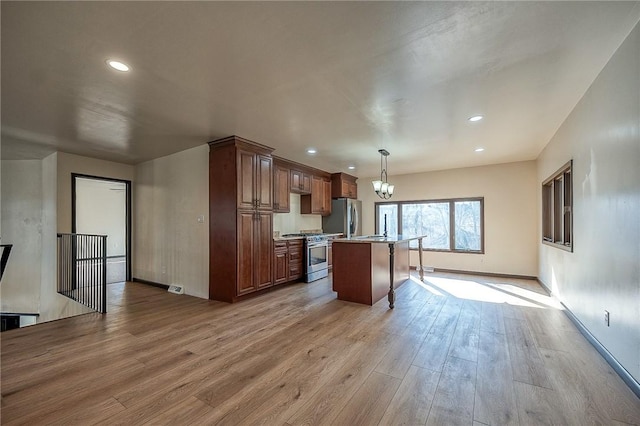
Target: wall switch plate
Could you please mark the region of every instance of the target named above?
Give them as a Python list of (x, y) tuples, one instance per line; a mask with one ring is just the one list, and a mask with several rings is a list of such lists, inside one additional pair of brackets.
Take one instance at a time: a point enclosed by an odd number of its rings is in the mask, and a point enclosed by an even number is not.
[(176, 294), (184, 294), (184, 287), (182, 286), (174, 285), (170, 285), (168, 291), (168, 292)]
[(197, 217), (197, 222), (200, 223), (204, 223), (205, 219), (205, 216), (203, 215), (201, 215)]
[(604, 318), (605, 320), (605, 324), (608, 328), (610, 325), (610, 315), (609, 311), (605, 310), (605, 314)]

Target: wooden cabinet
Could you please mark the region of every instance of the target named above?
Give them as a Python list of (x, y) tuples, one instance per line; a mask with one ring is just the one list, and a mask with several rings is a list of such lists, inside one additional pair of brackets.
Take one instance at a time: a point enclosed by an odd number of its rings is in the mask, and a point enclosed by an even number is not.
[(237, 209), (256, 209), (270, 211), (273, 209), (273, 164), (270, 155), (261, 154), (243, 149), (238, 149), (237, 154), (238, 185), (237, 186)]
[(302, 240), (289, 240), (288, 243), (288, 256), (289, 264), (288, 281), (296, 280), (302, 277), (304, 272), (303, 265), (303, 249), (304, 245)]
[(274, 263), (273, 267), (274, 279), (274, 284), (279, 284), (287, 282), (288, 278), (289, 266), (289, 262), (288, 245), (286, 241), (275, 241), (274, 244)]
[(302, 263), (303, 255), (303, 240), (281, 240), (274, 242), (273, 272), (274, 276), (273, 280), (274, 284), (280, 284), (296, 280), (303, 276), (303, 267)]
[(311, 189), (311, 194), (301, 196), (301, 214), (319, 214), (326, 216), (331, 214), (331, 182), (329, 179), (319, 176), (312, 176)]
[(273, 192), (274, 196), (274, 200), (273, 211), (279, 213), (286, 213), (290, 212), (290, 196), (291, 188), (290, 169), (274, 162), (274, 188)]
[(229, 302), (237, 301), (240, 297), (271, 286), (273, 282), (272, 264), (273, 256), (273, 166), (270, 148), (238, 137), (234, 136), (210, 142), (209, 169), (210, 249), (209, 274), (209, 299)]
[(271, 255), (272, 251), (271, 244), (273, 238), (272, 229), (272, 213), (260, 212), (238, 211), (238, 225), (237, 248), (238, 252), (237, 273), (237, 295), (240, 296), (272, 285)]
[(356, 185), (357, 178), (353, 176), (343, 173), (335, 173), (331, 175), (331, 198), (348, 198), (357, 199), (357, 183)]
[(291, 192), (303, 194), (310, 194), (312, 191), (312, 179), (311, 175), (299, 170), (292, 169), (290, 173), (291, 181)]
[(321, 214), (326, 216), (331, 214), (332, 207), (331, 186), (331, 181), (324, 179), (322, 186), (323, 186), (322, 205), (321, 209), (322, 213)]

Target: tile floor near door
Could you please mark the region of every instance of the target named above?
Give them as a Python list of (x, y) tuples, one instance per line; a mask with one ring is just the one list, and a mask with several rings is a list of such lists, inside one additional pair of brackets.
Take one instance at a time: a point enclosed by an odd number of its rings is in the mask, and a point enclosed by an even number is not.
[(567, 319), (557, 304), (534, 281), (498, 279), (447, 274), (427, 274), (425, 284), (414, 278), (398, 290), (395, 310), (389, 310), (384, 299), (372, 307), (337, 301), (329, 279), (291, 285), (263, 296), (232, 305), (177, 295), (138, 283), (109, 285), (110, 306), (108, 315), (91, 314), (2, 333), (2, 424), (213, 424), (440, 425), (537, 425), (640, 424), (640, 401)]

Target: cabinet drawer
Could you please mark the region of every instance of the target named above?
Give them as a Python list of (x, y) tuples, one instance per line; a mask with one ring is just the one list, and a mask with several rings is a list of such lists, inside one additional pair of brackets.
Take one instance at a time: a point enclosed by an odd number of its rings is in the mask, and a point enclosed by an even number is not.
[(274, 250), (279, 250), (279, 249), (283, 250), (287, 250), (287, 241), (274, 241)]

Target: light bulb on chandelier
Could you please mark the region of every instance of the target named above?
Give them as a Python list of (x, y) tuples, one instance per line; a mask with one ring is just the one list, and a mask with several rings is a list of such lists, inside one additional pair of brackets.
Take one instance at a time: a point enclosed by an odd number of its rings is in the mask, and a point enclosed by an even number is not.
[[(388, 183), (387, 170), (387, 157), (390, 155), (388, 151), (384, 149), (377, 150), (381, 155), (381, 172), (380, 179), (372, 182), (374, 190), (380, 198), (385, 199), (389, 199), (393, 194), (395, 185)], [(384, 168), (383, 165), (383, 159), (384, 161)]]

